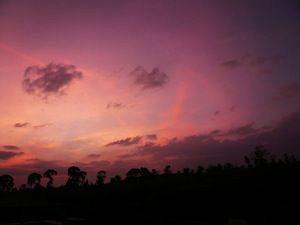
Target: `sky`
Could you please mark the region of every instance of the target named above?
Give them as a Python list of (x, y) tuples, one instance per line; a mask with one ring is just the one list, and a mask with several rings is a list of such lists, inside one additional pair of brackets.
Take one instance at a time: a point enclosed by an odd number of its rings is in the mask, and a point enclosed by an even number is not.
[(243, 156), (250, 153), (257, 145), (262, 144), (273, 153), (279, 155), (285, 152), (300, 156), (300, 69), (299, 65), (300, 51), (300, 1), (261, 0), (247, 1), (230, 0), (222, 1), (201, 0), (197, 1), (142, 1), (135, 0), (103, 1), (39, 1), (35, 0), (21, 1), (0, 1), (0, 174), (7, 173), (13, 175), (19, 184), (26, 182), (27, 175), (32, 172), (42, 173), (50, 167), (59, 171), (58, 181), (62, 182), (69, 166), (76, 165), (88, 172), (91, 180), (97, 171), (106, 170), (109, 175), (119, 174), (124, 175), (129, 168), (145, 166), (160, 169), (169, 164), (175, 169), (228, 162), (242, 163)]

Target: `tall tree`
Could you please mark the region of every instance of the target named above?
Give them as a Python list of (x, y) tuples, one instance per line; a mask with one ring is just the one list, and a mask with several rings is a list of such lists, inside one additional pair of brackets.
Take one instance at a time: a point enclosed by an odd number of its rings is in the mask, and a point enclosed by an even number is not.
[(77, 187), (83, 184), (84, 184), (87, 173), (84, 171), (80, 170), (80, 168), (75, 166), (72, 166), (68, 168), (68, 174), (69, 178), (67, 182), (67, 186)]
[(37, 188), (41, 186), (40, 183), (41, 183), (42, 175), (38, 173), (34, 173), (36, 172), (32, 173), (28, 176), (27, 181), (28, 185), (32, 188)]
[(8, 192), (12, 191), (12, 190), (14, 186), (14, 180), (12, 176), (6, 174), (1, 176), (0, 177), (0, 191)]
[(53, 183), (54, 179), (53, 176), (56, 176), (58, 174), (56, 170), (52, 169), (48, 169), (45, 173), (44, 171), (43, 177), (48, 178), (48, 180), (49, 180), (47, 184), (47, 188), (49, 188), (53, 187)]
[(96, 184), (99, 185), (99, 186), (104, 184), (104, 181), (106, 177), (106, 171), (101, 170), (101, 172), (100, 170), (97, 174), (97, 177)]

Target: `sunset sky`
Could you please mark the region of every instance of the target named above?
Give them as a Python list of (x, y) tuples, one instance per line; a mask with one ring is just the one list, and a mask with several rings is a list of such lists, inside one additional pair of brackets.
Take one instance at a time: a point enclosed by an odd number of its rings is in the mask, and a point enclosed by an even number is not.
[(26, 182), (26, 176), (32, 172), (43, 172), (48, 168), (53, 168), (63, 175), (69, 166), (76, 165), (89, 172), (91, 181), (96, 171), (104, 169), (111, 175), (124, 174), (131, 167), (144, 166), (161, 169), (169, 163), (175, 169), (228, 161), (238, 163), (258, 144), (263, 144), (272, 152), (279, 154), (286, 152), (300, 156), (300, 1), (261, 1), (240, 1), (236, 0), (216, 1), (207, 0), (191, 1), (140, 1), (136, 0), (124, 1), (12, 1), (0, 0), (0, 174), (8, 173), (14, 176), (19, 184)]

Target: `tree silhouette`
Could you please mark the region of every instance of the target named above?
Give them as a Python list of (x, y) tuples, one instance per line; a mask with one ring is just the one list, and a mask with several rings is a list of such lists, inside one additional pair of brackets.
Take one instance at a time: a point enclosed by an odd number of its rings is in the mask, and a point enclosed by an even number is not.
[(111, 178), (110, 183), (113, 184), (119, 184), (123, 181), (122, 180), (121, 176), (117, 175), (115, 177)]
[(49, 180), (47, 184), (47, 188), (49, 188), (53, 187), (53, 176), (56, 176), (58, 174), (56, 170), (52, 169), (48, 169), (43, 175), (43, 177), (48, 178)]
[(37, 188), (41, 186), (40, 184), (42, 177), (42, 175), (38, 173), (34, 173), (36, 172), (32, 173), (28, 176), (27, 181), (28, 185), (32, 188)]
[(145, 167), (141, 167), (140, 169), (140, 173), (142, 177), (148, 177), (152, 175), (152, 174), (149, 169)]
[(106, 177), (106, 171), (100, 170), (102, 171), (97, 172), (97, 177), (96, 184), (99, 185), (99, 186), (104, 184), (104, 181)]
[(8, 192), (12, 191), (12, 190), (14, 186), (14, 180), (12, 176), (6, 174), (1, 176), (0, 177), (0, 191)]
[(127, 172), (126, 177), (130, 179), (131, 178), (137, 178), (141, 176), (141, 172), (140, 169), (136, 168), (133, 168), (131, 169)]
[(256, 167), (261, 167), (267, 165), (269, 156), (270, 156), (270, 154), (266, 148), (262, 145), (259, 145), (255, 147), (254, 157), (253, 160)]
[(252, 168), (254, 167), (259, 168), (264, 167), (268, 165), (268, 163), (272, 162), (275, 163), (275, 158), (273, 155), (272, 157), (270, 153), (263, 145), (259, 145), (255, 147), (255, 151), (249, 156), (245, 156), (244, 158), (246, 165), (247, 163), (248, 168)]
[(156, 176), (159, 175), (159, 171), (155, 169), (152, 169), (151, 171), (152, 175)]
[(202, 166), (198, 166), (197, 169), (197, 174), (202, 174), (204, 172), (204, 168)]
[(84, 184), (87, 173), (84, 171), (80, 170), (80, 168), (75, 166), (72, 166), (68, 168), (68, 174), (69, 178), (67, 182), (67, 186), (76, 187), (80, 186), (80, 185)]
[(189, 168), (183, 168), (182, 173), (186, 175), (192, 173), (193, 171)]
[(171, 174), (172, 174), (171, 167), (172, 166), (168, 165), (164, 168), (164, 174), (168, 174), (166, 175)]

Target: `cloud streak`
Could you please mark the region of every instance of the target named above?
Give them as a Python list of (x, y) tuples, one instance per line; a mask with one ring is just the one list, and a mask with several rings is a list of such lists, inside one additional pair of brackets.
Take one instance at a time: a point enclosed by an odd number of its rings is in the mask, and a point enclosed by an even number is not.
[(137, 136), (135, 137), (130, 137), (111, 142), (105, 145), (106, 147), (113, 146), (127, 146), (134, 145), (140, 143), (140, 142), (142, 139), (142, 137), (141, 136)]
[(95, 153), (87, 155), (87, 158), (98, 158), (102, 155), (100, 154), (96, 154)]
[(129, 137), (115, 141), (109, 143), (105, 145), (106, 147), (118, 145), (121, 146), (129, 146), (139, 144), (143, 141), (156, 141), (157, 139), (157, 135), (155, 134), (150, 134), (142, 136)]
[(111, 102), (107, 104), (106, 108), (108, 109), (112, 108), (116, 109), (120, 109), (126, 106), (120, 102)]
[(19, 156), (24, 154), (23, 152), (19, 152), (5, 151), (0, 151), (0, 160), (7, 160), (14, 157)]
[(4, 149), (11, 150), (17, 150), (21, 149), (17, 146), (13, 145), (6, 145), (2, 146)]
[(21, 128), (26, 127), (30, 125), (30, 123), (26, 122), (22, 123), (15, 123), (14, 126), (16, 128)]
[(290, 84), (284, 85), (280, 87), (277, 91), (278, 92), (274, 95), (273, 99), (277, 101), (281, 101), (283, 100), (296, 98), (300, 97), (300, 83), (292, 83)]
[[(261, 56), (253, 56), (249, 54), (246, 54), (242, 56), (237, 58), (226, 61), (220, 64), (220, 66), (225, 68), (232, 69), (236, 69), (243, 66), (253, 67), (255, 68), (263, 66), (266, 64), (269, 64), (274, 65), (279, 63), (285, 59), (286, 58), (285, 56), (277, 55), (267, 57)], [(258, 72), (266, 74), (272, 73), (273, 72), (269, 69), (262, 69)]]
[(47, 127), (52, 125), (52, 123), (44, 123), (46, 124), (42, 124), (33, 126), (34, 129), (39, 129)]

